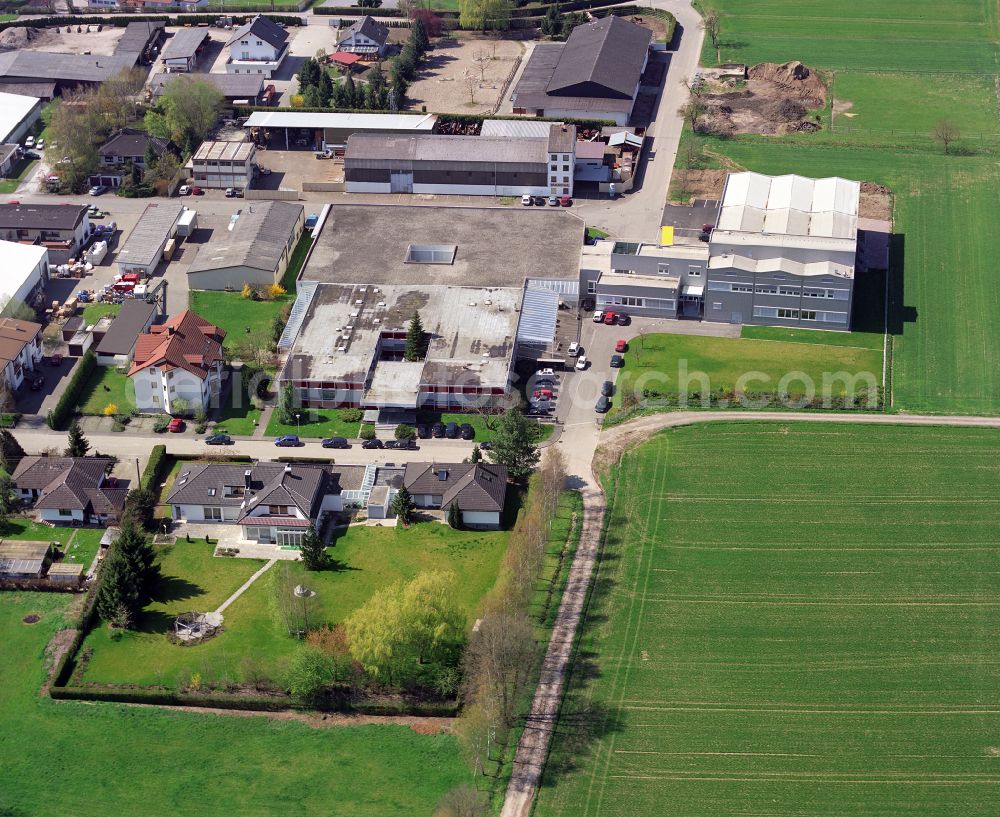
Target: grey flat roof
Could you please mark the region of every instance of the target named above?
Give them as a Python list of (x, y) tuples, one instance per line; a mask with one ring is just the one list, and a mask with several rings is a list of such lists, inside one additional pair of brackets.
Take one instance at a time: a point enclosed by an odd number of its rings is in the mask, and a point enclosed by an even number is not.
[(5, 77), (62, 81), (103, 82), (123, 70), (134, 68), (139, 53), (130, 52), (122, 53), (111, 56), (98, 56), (23, 50), (0, 54), (0, 76)]
[(533, 163), (546, 164), (548, 159), (548, 139), (471, 136), (456, 136), (433, 134), (413, 134), (407, 135), (355, 133), (348, 137), (344, 161), (361, 160), (392, 160), (422, 162), (433, 161), (491, 164), (502, 163)]
[[(521, 287), (526, 277), (578, 279), (578, 255), (583, 242), (583, 223), (560, 208), (490, 208), (443, 206), (332, 205), (302, 277), (306, 280), (339, 283), (363, 281), (376, 284), (492, 286)], [(412, 244), (457, 244), (453, 265), (405, 264), (407, 247)]]
[[(318, 285), (281, 379), (316, 382), (364, 382), (377, 357), (382, 332), (405, 330), (414, 311), (418, 310), (430, 340), (425, 360), (420, 363), (379, 363), (376, 372), (386, 364), (386, 372), (377, 374), (372, 387), (414, 395), (418, 382), (505, 386), (514, 343), (522, 291), (518, 288), (486, 288), (427, 285), (426, 281), (419, 285), (381, 286), (350, 284)], [(394, 386), (385, 374), (398, 374)]]
[(184, 209), (183, 205), (163, 202), (148, 205), (117, 256), (116, 263), (126, 262), (137, 265), (150, 265), (157, 259), (172, 227), (175, 225)]
[(280, 201), (267, 202), (257, 202), (243, 208), (231, 231), (225, 232), (201, 248), (195, 260), (188, 269), (188, 274), (238, 266), (246, 266), (274, 274), (276, 270), (282, 253), (286, 248), (304, 211), (303, 205)]
[(101, 354), (112, 355), (128, 355), (134, 347), (138, 336), (149, 323), (156, 308), (155, 305), (139, 300), (131, 299), (125, 301), (108, 330), (97, 347), (96, 351)]
[(203, 42), (210, 37), (208, 30), (203, 28), (182, 28), (173, 35), (167, 42), (161, 55), (163, 59), (181, 59), (193, 57)]
[(177, 74), (161, 73), (153, 76), (148, 82), (155, 98), (162, 95), (165, 84), (172, 80), (184, 81), (190, 77), (202, 81), (207, 81), (213, 85), (228, 99), (254, 99), (259, 96), (263, 88), (264, 78), (259, 75), (227, 74)]

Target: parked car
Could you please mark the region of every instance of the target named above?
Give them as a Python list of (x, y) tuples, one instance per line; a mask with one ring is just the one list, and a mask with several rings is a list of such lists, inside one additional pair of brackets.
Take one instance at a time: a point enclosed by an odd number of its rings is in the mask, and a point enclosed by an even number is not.
[(178, 191), (178, 196), (186, 196), (191, 195), (191, 187), (188, 185), (181, 185)]
[(537, 378), (534, 384), (535, 388), (553, 389), (555, 386), (555, 381), (550, 378)]
[(24, 146), (27, 148), (31, 148), (35, 146), (35, 140), (33, 136), (28, 136), (25, 141)]
[(234, 443), (230, 436), (223, 434), (215, 434), (205, 438), (205, 444), (210, 445), (229, 445)]
[(582, 350), (578, 342), (573, 341), (568, 348), (567, 353), (569, 357), (576, 357), (580, 354)]
[(59, 353), (55, 353), (50, 356), (49, 361), (49, 365), (53, 367), (58, 367), (62, 365), (63, 359), (63, 355)]
[(384, 442), (383, 447), (386, 449), (396, 449), (402, 447), (401, 443), (404, 441), (392, 439)]
[(235, 188), (231, 187), (227, 187), (225, 191), (225, 197), (230, 198), (235, 197), (236, 193)]
[(533, 202), (535, 206), (540, 206), (544, 207), (546, 204), (546, 197), (542, 196), (535, 196)]
[(403, 439), (391, 440), (384, 443), (384, 448), (388, 449), (403, 450), (417, 450), (418, 446), (415, 440), (407, 438)]
[(611, 380), (607, 380), (603, 382), (601, 389), (601, 394), (604, 396), (609, 397), (613, 395), (614, 391), (614, 384)]
[(315, 158), (319, 160), (327, 160), (332, 159), (334, 154), (332, 150), (328, 148), (321, 151), (314, 152)]
[(461, 439), (466, 440), (470, 440), (474, 439), (475, 431), (472, 425), (467, 423), (462, 423), (459, 428)]
[(593, 314), (593, 323), (602, 323), (604, 318), (604, 314), (602, 310), (596, 310)]
[(533, 197), (529, 194), (523, 194), (521, 198), (521, 202), (522, 206), (532, 206), (533, 202)]
[(571, 196), (567, 195), (563, 195), (560, 199), (560, 205), (563, 207), (568, 207), (572, 206), (573, 201)]
[(459, 427), (457, 423), (453, 422), (446, 423), (445, 432), (445, 437), (449, 439), (457, 439), (459, 435)]
[(197, 196), (204, 195), (204, 190), (197, 186), (191, 186), (191, 195)]
[(548, 199), (548, 205), (554, 207), (560, 206), (560, 202), (559, 197), (555, 195), (551, 195)]
[(630, 315), (623, 313), (618, 313), (616, 316), (616, 321), (617, 325), (622, 326), (628, 326), (630, 323)]
[(296, 435), (283, 435), (275, 439), (274, 444), (279, 447), (297, 447), (303, 445), (298, 436)]
[(493, 443), (490, 441), (485, 441), (478, 444), (481, 451), (485, 451), (493, 449)]
[(43, 150), (45, 145), (45, 141), (44, 138), (39, 138), (36, 143), (35, 148), (38, 150)]
[(535, 399), (552, 399), (554, 395), (553, 396), (553, 391), (549, 388), (536, 388), (533, 392), (532, 397)]
[(614, 325), (616, 320), (616, 314), (612, 311), (606, 311), (603, 317), (603, 321), (605, 325)]
[(88, 195), (93, 196), (98, 196), (106, 192), (107, 188), (103, 185), (96, 185), (91, 187), (88, 191)]
[(416, 427), (417, 436), (421, 439), (428, 439), (431, 435), (431, 430), (429, 425), (425, 424), (418, 424)]
[(586, 356), (582, 355), (577, 358), (575, 369), (579, 371), (583, 371), (587, 368), (588, 362)]
[(380, 449), (384, 447), (382, 441), (376, 438), (371, 438), (373, 439), (365, 440), (362, 444), (362, 448), (367, 450), (372, 449)]
[(619, 353), (623, 353), (627, 351), (627, 341), (623, 339), (619, 339), (616, 343), (615, 348), (615, 352)]
[(258, 173), (262, 176), (269, 176), (272, 172), (270, 168), (258, 165), (257, 167)]
[(170, 421), (167, 427), (167, 431), (171, 433), (179, 433), (184, 431), (186, 427), (185, 421), (181, 418), (174, 417)]
[(333, 437), (329, 438), (326, 438), (322, 440), (321, 444), (323, 448), (340, 449), (349, 449), (351, 446), (347, 439), (343, 437)]
[(440, 422), (437, 422), (432, 425), (431, 429), (431, 433), (434, 438), (444, 438), (446, 429), (444, 424)]
[(610, 406), (610, 402), (607, 396), (601, 395), (598, 399), (595, 405), (595, 412), (600, 413), (605, 413), (609, 410)]
[(307, 217), (304, 224), (305, 229), (309, 229), (310, 230), (315, 228), (318, 222), (319, 215), (311, 212)]
[(555, 377), (555, 371), (551, 368), (542, 368), (537, 371), (536, 374), (539, 377), (548, 377), (552, 378)]
[(624, 361), (623, 357), (617, 354), (613, 354), (610, 361), (610, 366), (613, 368), (622, 368)]
[(44, 385), (45, 380), (44, 375), (38, 374), (31, 378), (29, 385), (32, 391), (39, 391)]

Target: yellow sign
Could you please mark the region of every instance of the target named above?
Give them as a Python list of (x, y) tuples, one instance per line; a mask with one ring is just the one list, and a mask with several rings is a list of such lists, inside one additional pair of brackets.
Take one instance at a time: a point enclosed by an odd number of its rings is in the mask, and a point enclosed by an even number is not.
[(661, 246), (669, 246), (673, 244), (674, 236), (674, 230), (673, 226), (661, 226)]

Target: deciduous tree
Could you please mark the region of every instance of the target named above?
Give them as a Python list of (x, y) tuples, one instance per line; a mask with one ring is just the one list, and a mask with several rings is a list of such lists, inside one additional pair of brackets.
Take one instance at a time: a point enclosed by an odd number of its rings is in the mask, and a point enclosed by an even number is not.
[(488, 797), (485, 793), (468, 784), (463, 784), (447, 792), (440, 800), (434, 817), (485, 817), (490, 813)]
[(290, 663), (286, 680), (287, 690), (293, 697), (307, 704), (313, 704), (321, 697), (324, 690), (334, 680), (334, 668), (332, 659), (319, 649), (309, 646), (304, 646), (293, 655)]
[(942, 145), (946, 155), (950, 150), (950, 144), (960, 138), (960, 131), (957, 125), (951, 119), (941, 119), (934, 124), (931, 133), (933, 139)]

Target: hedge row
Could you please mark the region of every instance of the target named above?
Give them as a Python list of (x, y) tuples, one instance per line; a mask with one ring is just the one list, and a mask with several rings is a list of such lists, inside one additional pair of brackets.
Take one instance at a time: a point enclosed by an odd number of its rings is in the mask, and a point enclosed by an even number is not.
[[(219, 692), (187, 693), (168, 689), (119, 687), (92, 684), (85, 686), (54, 685), (49, 691), (53, 699), (131, 703), (176, 706), (195, 706), (221, 709), (277, 712), (305, 708), (286, 695), (256, 696)], [(396, 702), (335, 701), (325, 706), (321, 705), (307, 708), (325, 711), (343, 711), (371, 715), (405, 715), (448, 717), (457, 715), (458, 705), (457, 701), (411, 703), (402, 701)]]
[[(562, 13), (610, 7), (614, 5), (613, 0), (567, 0), (567, 2), (549, 3), (534, 2), (521, 5), (511, 10), (511, 19), (528, 18), (543, 18), (553, 4)], [(318, 6), (313, 9), (313, 15), (321, 15), (355, 17), (374, 13), (381, 17), (402, 17), (407, 14), (404, 10), (397, 8), (380, 8), (376, 10), (354, 6), (343, 7), (327, 6)], [(460, 12), (455, 10), (431, 9), (441, 20), (460, 19)], [(631, 11), (622, 13), (647, 13), (649, 9), (633, 6), (621, 8), (638, 9), (635, 12)]]
[(159, 483), (165, 463), (166, 455), (166, 445), (159, 444), (152, 447), (149, 459), (140, 479), (140, 487), (144, 489), (151, 489)]
[(65, 685), (69, 680), (73, 671), (76, 657), (85, 638), (92, 628), (97, 617), (96, 603), (103, 567), (107, 562), (106, 558), (100, 562), (87, 593), (81, 612), (76, 624), (76, 634), (69, 648), (54, 668), (53, 673), (53, 682), (50, 693), (58, 686)]
[[(108, 9), (99, 16), (89, 16), (73, 15), (38, 17), (26, 20), (15, 20), (0, 23), (0, 30), (18, 27), (38, 27), (80, 25), (100, 25), (118, 27), (124, 27), (133, 22), (162, 22), (168, 25), (196, 25), (218, 17), (219, 14), (202, 15), (184, 14), (173, 17), (162, 15), (142, 15), (126, 13), (117, 13), (112, 9)], [(307, 24), (301, 17), (292, 15), (272, 14), (263, 14), (276, 23), (284, 23), (290, 26), (299, 26)], [(261, 6), (260, 11), (271, 10), (271, 5)], [(242, 19), (240, 15), (230, 15), (236, 20)], [(240, 9), (240, 12), (252, 11), (255, 9)]]
[(65, 390), (57, 402), (54, 408), (49, 411), (46, 421), (50, 428), (54, 430), (63, 430), (67, 427), (78, 402), (83, 388), (96, 367), (96, 358), (93, 352), (88, 350), (78, 364)]

